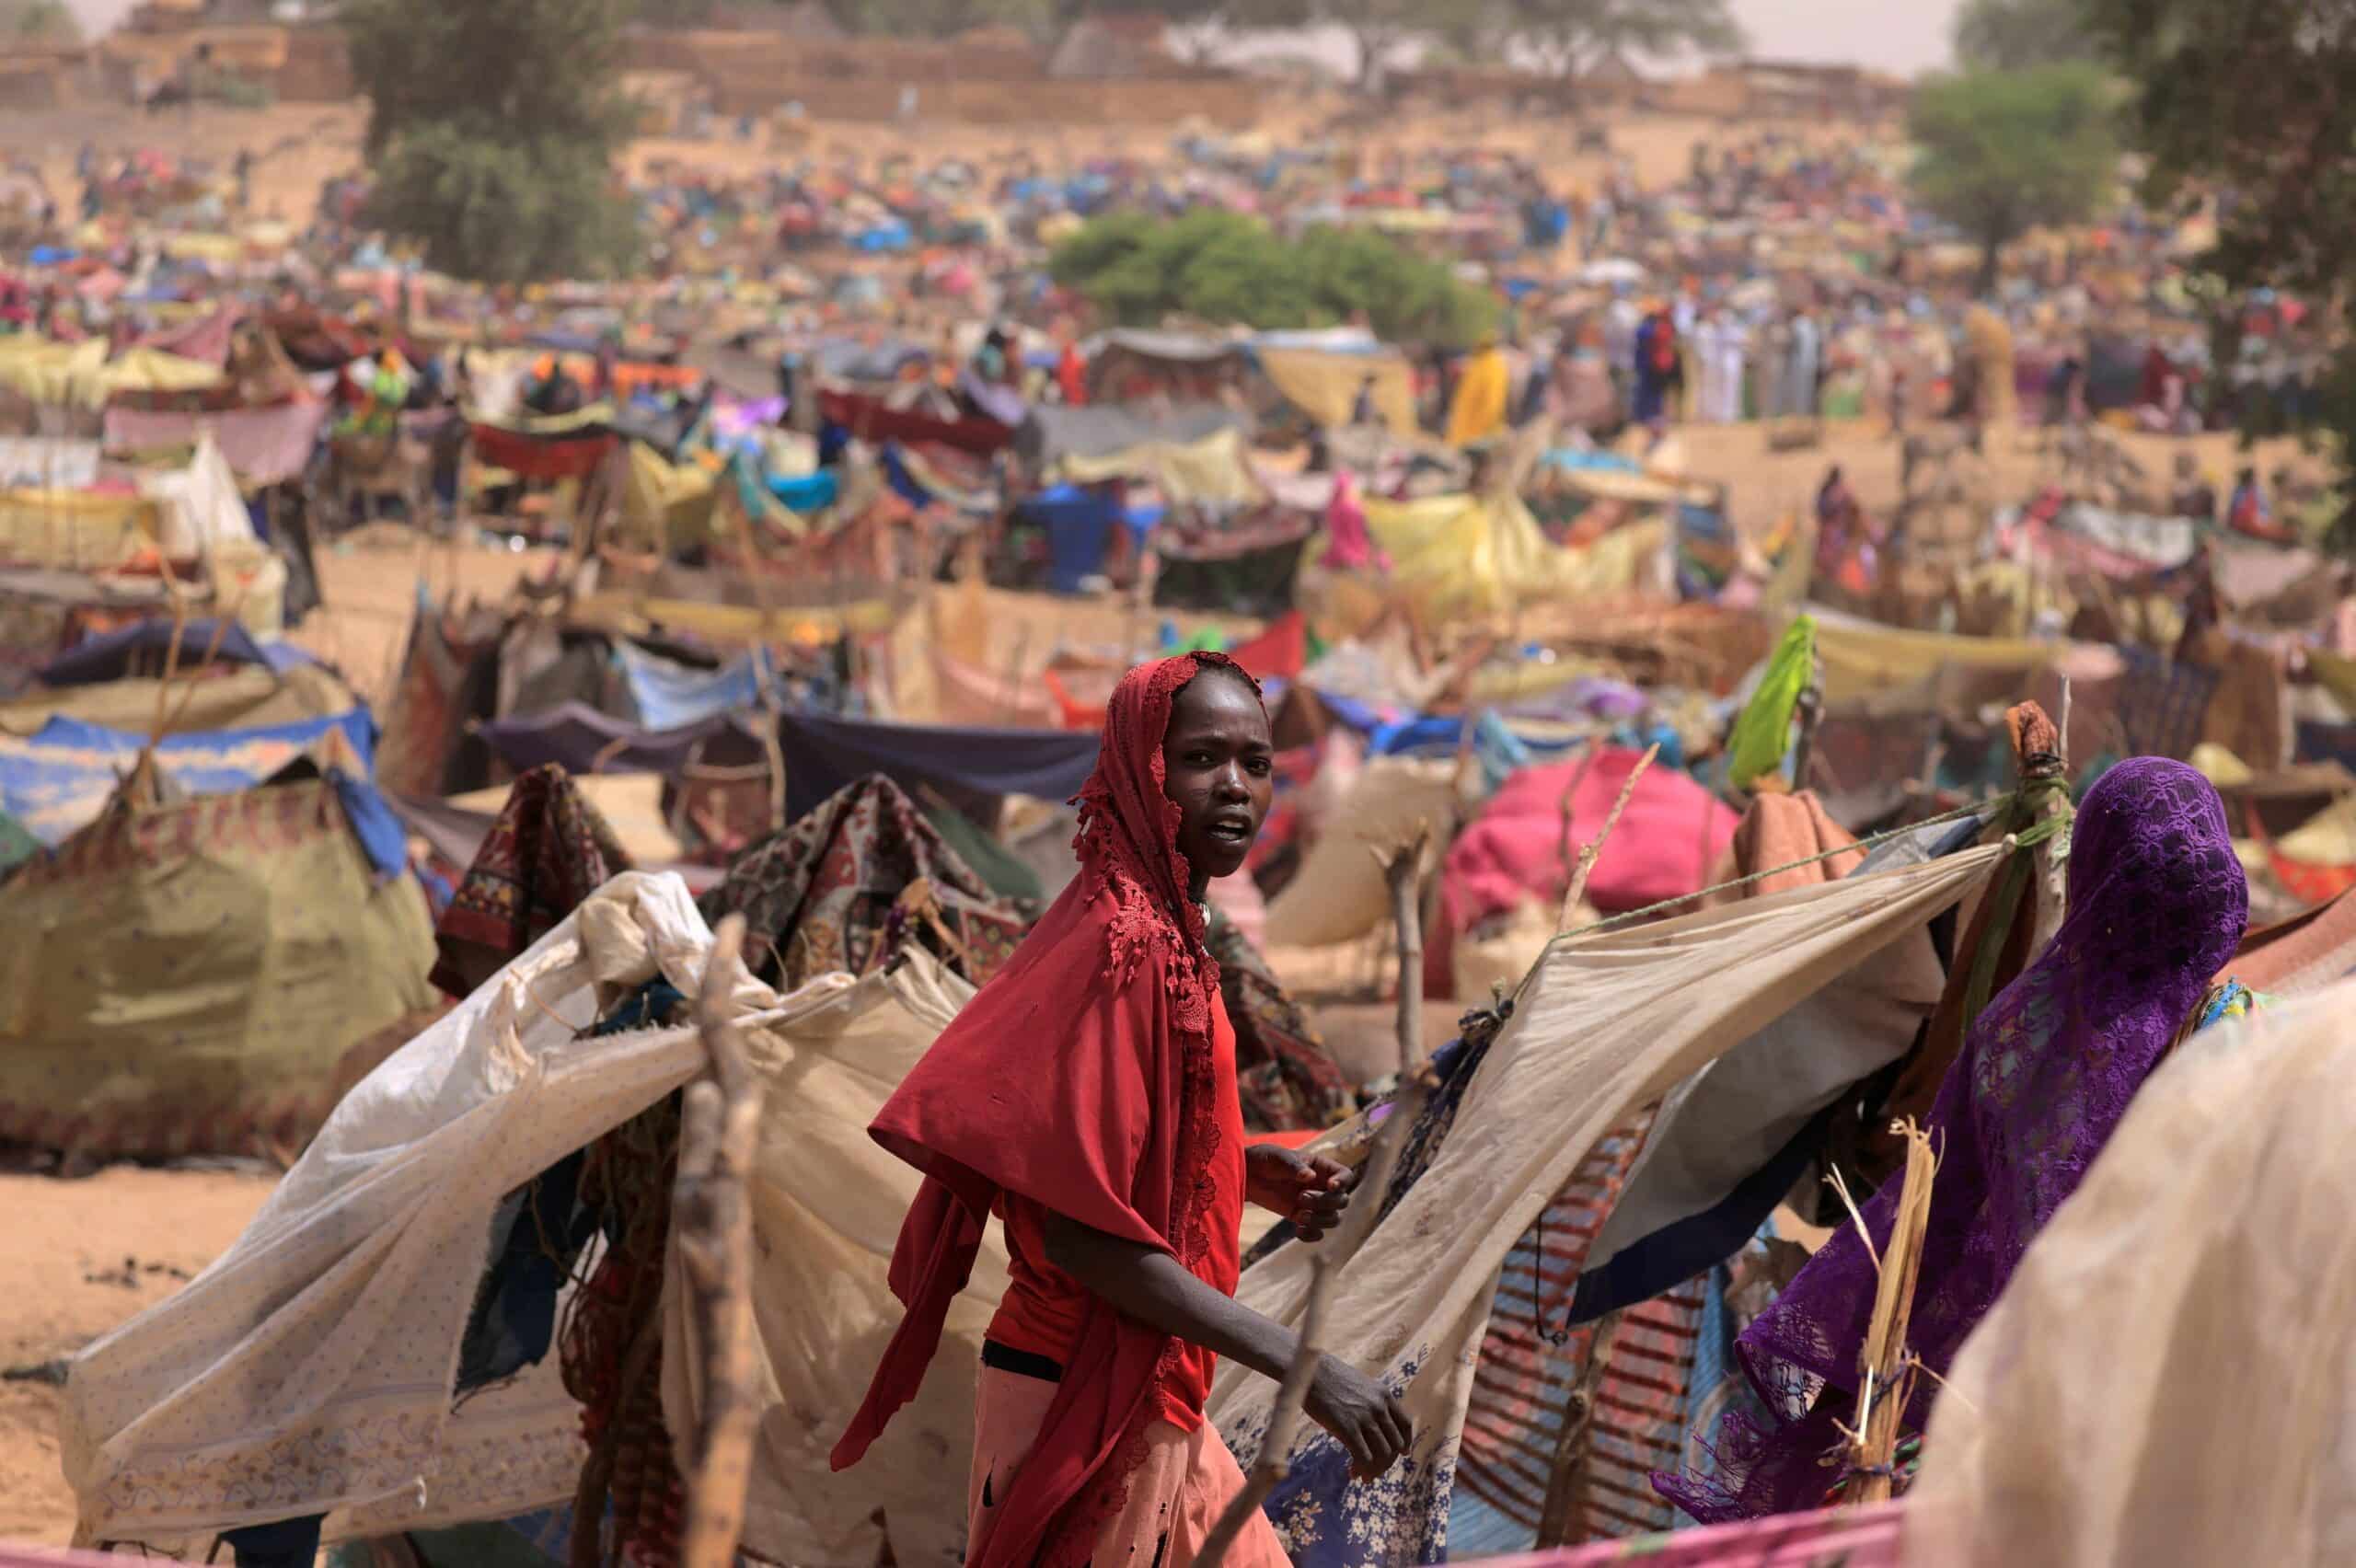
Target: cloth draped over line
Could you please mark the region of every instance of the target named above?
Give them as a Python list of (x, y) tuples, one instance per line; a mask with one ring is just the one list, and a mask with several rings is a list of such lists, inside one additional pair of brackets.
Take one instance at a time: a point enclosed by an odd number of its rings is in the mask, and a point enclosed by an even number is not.
[[(504, 1197), (704, 1070), (705, 1054), (692, 1027), (582, 1035), (613, 997), (656, 974), (694, 995), (711, 939), (676, 877), (625, 873), (351, 1092), (237, 1244), (192, 1284), (77, 1355), (63, 1425), (65, 1470), (78, 1495), (81, 1537), (200, 1554), (218, 1530), (325, 1512), (329, 1541), (507, 1516), (572, 1501), (583, 1461), (581, 1409), (550, 1356), (453, 1406), (451, 1373), (485, 1273), (485, 1240)], [(939, 1455), (958, 1460), (972, 1437), (971, 1386), (961, 1366), (928, 1382), (894, 1436), (893, 1462), (854, 1478), (826, 1474), (822, 1446), (857, 1398), (841, 1366), (889, 1330), (885, 1256), (916, 1175), (860, 1135), (865, 1122), (970, 992), (927, 954), (914, 951), (888, 975), (826, 975), (782, 998), (739, 971), (724, 1005), (749, 1024), (753, 1066), (770, 1083), (754, 1170), (760, 1431), (746, 1516), (746, 1548), (775, 1561), (872, 1562), (883, 1509), (898, 1562), (952, 1568), (964, 1528), (962, 1499), (939, 1497)], [(980, 1251), (972, 1286), (950, 1306), (946, 1332), (973, 1355), (1004, 1279), (1004, 1254), (993, 1239)], [(683, 1369), (660, 1389), (671, 1426), (691, 1430), (703, 1393)], [(681, 1312), (660, 1320), (666, 1368), (697, 1364)], [(829, 1292), (805, 1289), (811, 1267), (826, 1269)], [(676, 1274), (664, 1282), (668, 1303), (686, 1299)]]
[[(1555, 940), (1519, 991), (1515, 1014), (1482, 1061), (1455, 1119), (1475, 1136), (1450, 1137), (1421, 1181), (1406, 1192), (1336, 1280), (1327, 1351), (1401, 1389), (1417, 1435), (1413, 1450), (1379, 1482), (1350, 1482), (1345, 1455), (1321, 1434), (1305, 1436), (1268, 1511), (1298, 1562), (1313, 1567), (1432, 1562), (1442, 1548), (1469, 1397), (1507, 1254), (1611, 1134), (1679, 1082), (1807, 997), (1862, 965), (1958, 898), (2003, 851), (1969, 850), (1925, 865), (1799, 890), (1647, 927)], [(1242, 1463), (1252, 1463), (1265, 1432), (1273, 1389), (1227, 1366), (1217, 1379), (1209, 1411)], [(1245, 1271), (1237, 1299), (1278, 1321), (1297, 1322), (1309, 1284), (1306, 1249), (1283, 1248)], [(1570, 1281), (1548, 1281), (1535, 1307), (1498, 1300), (1496, 1312), (1520, 1320), (1526, 1356), (1568, 1302)], [(1361, 1121), (1328, 1136), (1337, 1143), (1363, 1127)]]
[[(831, 973), (868, 976), (918, 949), (939, 960), (955, 985), (987, 977), (1021, 937), (1021, 920), (994, 898), (889, 780), (871, 775), (737, 857), (726, 877), (699, 901), (699, 911), (709, 921), (739, 913), (747, 920), (745, 952), (760, 976), (792, 988)], [(674, 1264), (667, 1203), (634, 1206), (628, 1194), (669, 1190), (668, 1162), (678, 1139), (676, 1113), (664, 1104), (605, 1136), (591, 1152), (608, 1193), (606, 1221), (629, 1234), (633, 1245), (609, 1247), (598, 1262), (567, 1349), (569, 1384), (617, 1457), (606, 1503), (588, 1498), (593, 1516), (610, 1508), (615, 1537), (644, 1555), (659, 1558), (676, 1551), (683, 1483), (674, 1459), (677, 1381), (687, 1375), (671, 1346), (659, 1347), (633, 1381), (618, 1348), (641, 1329), (647, 1305)], [(941, 1521), (931, 1509), (919, 1509), (894, 1530), (900, 1546), (938, 1535)], [(864, 1140), (849, 1168), (886, 1166), (904, 1202), (915, 1190), (896, 1178), (907, 1169)], [(902, 895), (919, 880), (930, 887), (941, 926), (900, 908)], [(836, 1405), (824, 1431), (837, 1428), (852, 1408), (852, 1389), (835, 1373)], [(805, 1515), (833, 1517), (832, 1506), (803, 1487), (797, 1506)], [(918, 1432), (922, 1442), (939, 1437), (942, 1422), (928, 1416)], [(948, 1421), (960, 1442), (970, 1441), (970, 1418)], [(852, 1124), (863, 1126), (884, 1101), (879, 1092)], [(879, 1482), (869, 1476), (842, 1495), (863, 1496)], [(837, 1520), (835, 1534), (864, 1518), (863, 1511)], [(814, 1421), (803, 1429), (807, 1444), (821, 1440)], [(881, 1338), (881, 1319), (861, 1327)]]
[[(832, 969), (865, 975), (909, 940), (919, 941), (978, 985), (1000, 970), (1022, 940), (1022, 920), (945, 841), (899, 787), (882, 775), (871, 775), (838, 790), (814, 811), (735, 858), (725, 879), (700, 900), (701, 913), (714, 924), (732, 912), (747, 917), (747, 957), (761, 976), (791, 988)], [(925, 921), (899, 910), (901, 895), (919, 879), (928, 883), (947, 931), (964, 951), (953, 952)]]
[[(2177, 1564), (2346, 1562), (2356, 1549), (2356, 1461), (2344, 1414), (2356, 1401), (2356, 1260), (2345, 1222), (2356, 1188), (2342, 1127), (2356, 1078), (2356, 1037), (2346, 1028), (2356, 989), (2344, 983), (2203, 1033), (2152, 1074), (2073, 1196), (2020, 1260), (2009, 1285), (1959, 1351), (1931, 1418), (1921, 1474), (1905, 1500), (1907, 1562), (1931, 1568), (1983, 1568), (2046, 1562)], [(2154, 1506), (2169, 1498), (2231, 1499), (2231, 1505)]]
[[(1178, 809), (1164, 799), (1161, 744), (1176, 691), (1223, 655), (1193, 652), (1139, 666), (1124, 676), (1110, 703), (1103, 753), (1083, 791), (1079, 846), (1083, 869), (997, 978), (976, 997), (886, 1105), (871, 1130), (879, 1143), (926, 1174), (893, 1258), (892, 1285), (908, 1312), (877, 1369), (864, 1405), (834, 1450), (837, 1468), (854, 1466), (918, 1388), (936, 1353), (946, 1307), (965, 1283), (998, 1195), (1017, 1193), (1103, 1233), (1169, 1253), (1196, 1271), (1210, 1247), (1200, 1209), (1216, 1129), (1211, 1103), (1212, 994), (1218, 980), (1175, 840)], [(1004, 1496), (974, 1568), (1035, 1562), (1068, 1568), (1085, 1562), (1101, 1526), (1115, 1515), (1181, 1344), (1091, 1298), (1033, 1450)]]
[(431, 977), (434, 985), (456, 997), (467, 997), (481, 975), (519, 957), (614, 876), (635, 868), (603, 815), (561, 767), (549, 763), (519, 776), (434, 929), (439, 956)]
[(787, 808), (789, 818), (800, 818), (847, 784), (870, 773), (884, 773), (906, 790), (928, 783), (953, 804), (983, 821), (997, 797), (1016, 792), (1045, 800), (1065, 800), (1077, 793), (1097, 761), (1098, 736), (1089, 732), (900, 724), (791, 712), (780, 717), (780, 739), (788, 757)]
[[(1940, 1155), (1909, 1343), (1940, 1377), (2003, 1289), (2030, 1241), (2078, 1184), (2144, 1080), (2173, 1046), (2246, 928), (2248, 891), (2216, 790), (2189, 767), (2146, 756), (2115, 766), (2088, 791), (2073, 826), (2067, 917), (2046, 952), (1981, 1013), (1934, 1104), (1926, 1129)], [(1717, 1437), (1718, 1475), (1661, 1477), (1661, 1491), (1704, 1522), (1813, 1507), (1838, 1477), (1822, 1464), (1855, 1400), (1856, 1349), (1865, 1342), (1878, 1274), (1856, 1232), (1843, 1227), (1738, 1343), (1745, 1371), (1769, 1412), (1764, 1424), (1733, 1413)], [(1887, 1245), (1899, 1190), (1888, 1182), (1863, 1209), (1877, 1251)], [(1934, 1379), (1918, 1389), (1907, 1425), (1920, 1432), (1935, 1395)]]
[[(1908, 931), (1853, 974), (1807, 997), (1684, 1081), (1605, 1141), (1584, 1181), (1575, 1181), (1513, 1251), (1499, 1298), (1543, 1297), (1545, 1281), (1567, 1265), (1576, 1275), (1547, 1365), (1594, 1393), (1584, 1428), (1565, 1428), (1560, 1394), (1525, 1370), (1541, 1346), (1530, 1316), (1499, 1309), (1484, 1343), (1451, 1524), (1505, 1551), (1529, 1546), (1554, 1502), (1516, 1462), (1534, 1443), (1585, 1479), (1555, 1516), (1564, 1540), (1641, 1535), (1673, 1526), (1675, 1508), (1651, 1494), (1649, 1471), (1684, 1448), (1687, 1433), (1724, 1395), (1735, 1337), (1794, 1268), (1792, 1246), (1769, 1239), (1768, 1216), (1811, 1160), (1823, 1158), (1828, 1113), (1848, 1090), (1900, 1056), (1939, 996), (1941, 973), (1930, 929)], [(1807, 793), (1755, 797), (1713, 882), (1757, 872), (1851, 840)], [(1712, 907), (1838, 880), (1865, 861), (1861, 848), (1761, 879), (1709, 901)]]

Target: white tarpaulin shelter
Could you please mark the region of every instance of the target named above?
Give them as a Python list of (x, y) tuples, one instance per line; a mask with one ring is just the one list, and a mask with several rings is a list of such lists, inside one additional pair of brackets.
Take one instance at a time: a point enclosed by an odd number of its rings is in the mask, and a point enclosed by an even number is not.
[[(325, 1513), (329, 1540), (492, 1518), (571, 1502), (581, 1470), (580, 1410), (564, 1390), (554, 1356), (452, 1407), (460, 1343), (485, 1267), (494, 1213), (507, 1194), (700, 1073), (705, 1051), (692, 1027), (577, 1038), (618, 995), (659, 974), (691, 997), (698, 991), (711, 936), (676, 874), (619, 876), (491, 981), (355, 1087), (238, 1241), (189, 1286), (83, 1351), (73, 1363), (63, 1424), (64, 1467), (77, 1493), (83, 1542), (121, 1541), (200, 1555), (219, 1530)], [(829, 1477), (825, 1453), (851, 1413), (899, 1311), (884, 1280), (891, 1246), (919, 1178), (865, 1137), (866, 1124), (971, 990), (918, 949), (885, 974), (824, 975), (782, 998), (740, 969), (727, 996), (768, 1090), (753, 1200), (757, 1253), (757, 1327), (767, 1367), (745, 1544), (778, 1562), (866, 1568), (878, 1558), (874, 1511), (884, 1510), (899, 1562), (949, 1568), (962, 1547), (975, 1361), (1007, 1275), (995, 1231), (950, 1315), (935, 1372), (865, 1465)], [(697, 1392), (673, 1273), (663, 1318), (665, 1417), (673, 1432), (691, 1430)]]
[[(1403, 1389), (1416, 1435), (1412, 1451), (1379, 1482), (1341, 1485), (1331, 1438), (1309, 1432), (1295, 1449), (1295, 1477), (1336, 1476), (1334, 1494), (1278, 1495), (1271, 1509), (1297, 1555), (1314, 1543), (1318, 1561), (1368, 1565), (1423, 1562), (1446, 1540), (1447, 1499), (1484, 1331), (1507, 1253), (1608, 1133), (1817, 991), (1864, 966), (1971, 889), (2007, 851), (1991, 845), (1913, 867), (1800, 888), (1660, 923), (1557, 940), (1520, 986), (1514, 1013), (1480, 1065), (1435, 1159), (1334, 1278), (1325, 1351)], [(1252, 1463), (1266, 1428), (1274, 1385), (1243, 1370), (1221, 1366), (1208, 1412), (1242, 1462)], [(1237, 1299), (1278, 1321), (1297, 1322), (1310, 1285), (1309, 1248), (1288, 1246), (1244, 1272)]]
[(202, 435), (187, 468), (143, 473), (138, 478), (139, 493), (158, 503), (159, 547), (166, 557), (176, 560), (200, 557), (223, 545), (252, 544), (257, 538), (234, 471), (208, 432)]

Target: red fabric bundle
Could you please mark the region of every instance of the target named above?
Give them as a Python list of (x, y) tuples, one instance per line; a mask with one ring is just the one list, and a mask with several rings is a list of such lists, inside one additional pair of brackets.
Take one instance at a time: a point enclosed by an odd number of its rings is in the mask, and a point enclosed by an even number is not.
[[(1450, 930), (1459, 930), (1530, 897), (1550, 905), (1562, 898), (1579, 849), (1596, 837), (1641, 753), (1608, 745), (1594, 759), (1573, 801), (1565, 854), (1562, 797), (1581, 766), (1578, 759), (1514, 773), (1452, 846), (1443, 865), (1442, 898)], [(1732, 841), (1738, 815), (1683, 772), (1657, 764), (1646, 771), (1594, 868), (1585, 896), (1600, 912), (1619, 912), (1695, 893)]]

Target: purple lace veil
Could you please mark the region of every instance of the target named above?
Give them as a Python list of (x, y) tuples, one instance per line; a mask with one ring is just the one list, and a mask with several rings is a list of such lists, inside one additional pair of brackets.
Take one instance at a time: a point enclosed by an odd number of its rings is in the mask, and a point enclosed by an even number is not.
[[(1940, 1158), (1909, 1340), (1925, 1365), (1941, 1375), (2002, 1290), (2029, 1243), (2071, 1193), (2245, 934), (2248, 892), (2218, 794), (2191, 767), (2141, 756), (2114, 766), (2087, 791), (2074, 822), (2068, 868), (2068, 914), (2049, 950), (1986, 1008), (1941, 1087), (1927, 1128)], [(1818, 1507), (1840, 1472), (1830, 1465), (1854, 1407), (1858, 1354), (1867, 1333), (1878, 1277), (1853, 1227), (1844, 1226), (1738, 1341), (1738, 1356), (1766, 1409), (1765, 1419), (1732, 1412), (1719, 1427), (1713, 1474), (1657, 1474), (1657, 1490), (1705, 1523)], [(1899, 1184), (1893, 1179), (1861, 1211), (1878, 1250), (1887, 1244)], [(1936, 1387), (1921, 1378), (1906, 1425), (1921, 1431)]]

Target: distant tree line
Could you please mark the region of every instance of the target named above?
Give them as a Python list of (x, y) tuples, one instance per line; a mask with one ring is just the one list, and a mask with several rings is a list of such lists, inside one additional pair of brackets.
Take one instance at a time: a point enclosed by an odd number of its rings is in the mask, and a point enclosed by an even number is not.
[[(1357, 46), (1361, 82), (1392, 66), (1406, 43), (1419, 37), (1438, 43), (1452, 56), (1475, 63), (1511, 59), (1556, 76), (1571, 76), (1619, 52), (1658, 58), (1692, 52), (1710, 55), (1738, 52), (1746, 42), (1726, 0), (826, 0), (826, 10), (839, 25), (857, 32), (938, 38), (981, 27), (1013, 27), (1050, 43), (1087, 17), (1138, 13), (1160, 16), (1178, 29), (1289, 27), (1325, 22), (1348, 31)], [(744, 0), (637, 0), (641, 19), (674, 25), (699, 25), (727, 8), (741, 9)], [(752, 4), (787, 4), (791, 0), (751, 0)]]

